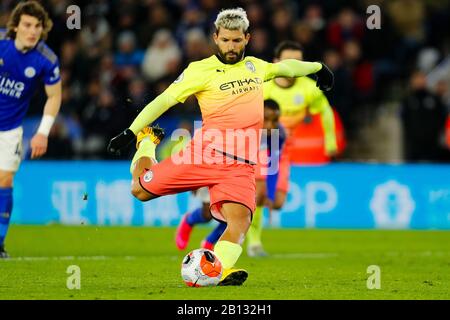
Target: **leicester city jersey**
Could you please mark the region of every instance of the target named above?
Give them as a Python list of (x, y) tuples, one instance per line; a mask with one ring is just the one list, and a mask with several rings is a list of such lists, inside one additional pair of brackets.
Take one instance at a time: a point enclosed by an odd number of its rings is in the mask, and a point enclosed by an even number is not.
[(43, 42), (41, 41), (32, 49), (24, 53), (15, 48), (14, 39), (6, 38), (6, 30), (0, 29), (0, 131), (5, 131), (13, 129), (21, 125), (29, 106), (30, 100), (39, 81), (43, 81), (44, 84), (51, 85), (60, 81), (60, 75), (58, 59), (54, 52)]

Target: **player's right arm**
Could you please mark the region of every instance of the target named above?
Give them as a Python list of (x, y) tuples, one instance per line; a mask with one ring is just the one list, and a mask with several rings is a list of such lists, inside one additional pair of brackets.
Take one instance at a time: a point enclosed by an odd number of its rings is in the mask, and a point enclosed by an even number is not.
[(324, 64), (319, 62), (311, 62), (301, 61), (294, 59), (286, 59), (276, 63), (269, 63), (267, 69), (265, 79), (266, 81), (274, 78), (281, 77), (285, 77), (292, 78), (305, 76), (311, 74), (315, 74), (317, 77), (317, 86), (322, 90), (327, 91), (331, 90), (334, 83), (334, 76), (330, 69)]
[(129, 144), (135, 140), (137, 133), (141, 130), (147, 125), (153, 122), (173, 105), (177, 104), (177, 100), (170, 95), (165, 92), (163, 92), (151, 102), (141, 111), (137, 117), (133, 122), (130, 127), (111, 139), (108, 145), (107, 150), (110, 154), (120, 155), (122, 150), (126, 148)]
[(191, 63), (183, 72), (165, 91), (144, 107), (144, 108), (139, 114), (130, 126), (121, 133), (112, 139), (109, 144), (107, 150), (113, 154), (120, 154), (121, 150), (135, 140), (137, 134), (145, 127), (151, 124), (170, 108), (180, 102), (182, 103), (191, 95), (200, 91), (203, 85), (202, 78), (199, 74), (200, 72), (196, 66), (197, 65)]
[(334, 117), (334, 113), (325, 96), (321, 93), (322, 97), (316, 102), (323, 104), (320, 112), (321, 118), (321, 122), (324, 132), (325, 153), (329, 156), (334, 156), (337, 152), (337, 144), (335, 124)]
[(37, 50), (46, 58), (43, 67), (43, 79), (45, 86), (45, 91), (47, 98), (44, 108), (43, 115), (38, 129), (30, 141), (31, 153), (31, 159), (37, 158), (46, 153), (48, 145), (48, 136), (60, 109), (62, 98), (62, 88), (59, 63), (57, 58), (52, 51), (43, 45), (38, 45)]

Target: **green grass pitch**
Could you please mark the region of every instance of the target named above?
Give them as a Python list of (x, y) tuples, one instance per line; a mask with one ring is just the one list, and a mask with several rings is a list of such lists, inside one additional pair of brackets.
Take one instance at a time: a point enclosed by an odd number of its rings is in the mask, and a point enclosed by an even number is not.
[[(298, 300), (307, 299), (450, 299), (450, 231), (392, 231), (368, 230), (360, 231), (338, 230), (268, 229), (264, 231), (265, 246), (271, 256), (267, 258), (253, 259), (247, 257), (244, 251), (237, 266), (249, 270), (249, 278), (242, 287), (224, 287), (190, 288), (181, 281), (180, 264), (185, 252), (179, 252), (174, 245), (174, 228), (69, 226), (12, 226), (7, 241), (7, 248), (12, 258), (8, 260), (0, 260), (0, 299), (168, 299), (239, 299), (263, 300), (270, 299)], [(66, 286), (69, 265), (78, 265), (81, 271), (81, 290), (69, 290)], [(369, 265), (380, 266), (381, 289), (368, 290), (366, 280), (372, 275), (366, 271)], [(202, 227), (194, 230), (189, 249), (198, 248), (201, 238), (211, 229)]]

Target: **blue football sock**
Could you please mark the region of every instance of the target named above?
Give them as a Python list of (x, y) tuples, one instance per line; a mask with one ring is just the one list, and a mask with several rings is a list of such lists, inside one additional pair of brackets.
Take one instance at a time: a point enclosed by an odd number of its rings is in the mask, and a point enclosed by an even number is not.
[(11, 214), (13, 201), (12, 196), (12, 188), (0, 188), (0, 246), (3, 246), (5, 240), (9, 225)]
[(207, 236), (206, 240), (210, 243), (215, 244), (219, 239), (225, 230), (228, 224), (220, 222), (216, 227), (217, 228), (213, 229), (211, 233)]
[(187, 215), (186, 222), (191, 226), (198, 224), (205, 223), (210, 221), (209, 219), (205, 219), (202, 212), (202, 207), (196, 209), (195, 210)]

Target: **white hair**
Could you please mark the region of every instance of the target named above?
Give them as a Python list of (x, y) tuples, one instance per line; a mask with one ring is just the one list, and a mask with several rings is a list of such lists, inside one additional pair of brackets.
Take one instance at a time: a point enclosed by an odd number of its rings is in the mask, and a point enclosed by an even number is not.
[(240, 8), (236, 8), (232, 9), (226, 9), (221, 11), (218, 15), (216, 19), (214, 24), (218, 32), (220, 27), (229, 30), (242, 30), (245, 34), (249, 27), (249, 21), (246, 13), (244, 9)]

